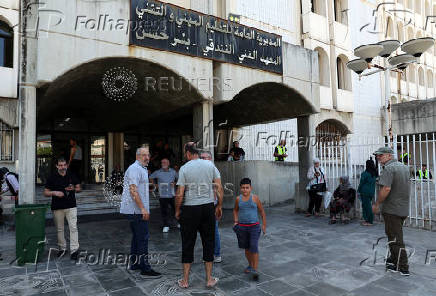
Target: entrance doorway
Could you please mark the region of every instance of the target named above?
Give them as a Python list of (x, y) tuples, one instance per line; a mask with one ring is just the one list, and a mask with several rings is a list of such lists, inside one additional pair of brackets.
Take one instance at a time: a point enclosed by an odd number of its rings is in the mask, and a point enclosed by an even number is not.
[(82, 161), (79, 172), (82, 183), (91, 184), (100, 184), (104, 182), (107, 176), (107, 140), (106, 135), (101, 135), (78, 133), (54, 133), (42, 133), (37, 136), (37, 151), (36, 184), (45, 184), (48, 177), (56, 171), (56, 160), (62, 157), (68, 162), (70, 158), (70, 154), (71, 148), (70, 143), (70, 139), (76, 140), (77, 144), (82, 150)]
[(106, 170), (106, 136), (91, 136), (89, 144), (90, 156), (90, 162), (88, 166), (90, 170), (89, 179), (88, 179), (91, 184), (99, 184), (105, 182), (106, 176), (107, 175)]

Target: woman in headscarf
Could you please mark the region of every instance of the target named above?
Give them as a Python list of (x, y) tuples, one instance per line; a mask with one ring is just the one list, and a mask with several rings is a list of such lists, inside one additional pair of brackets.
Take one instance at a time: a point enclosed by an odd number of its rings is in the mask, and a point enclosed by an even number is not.
[[(308, 192), (309, 196), (309, 206), (306, 215), (307, 218), (313, 214), (313, 209), (315, 212), (315, 216), (319, 216), (320, 208), (322, 201), (323, 192), (326, 190), (326, 181), (325, 177), (324, 172), (320, 165), (320, 160), (317, 158), (313, 158), (313, 166), (309, 168), (307, 175), (309, 182), (306, 188)], [(315, 190), (313, 185), (325, 183), (324, 189), (320, 190)]]
[(336, 223), (336, 215), (340, 213), (341, 215), (341, 219), (344, 223), (348, 223), (350, 219), (349, 220), (348, 214), (353, 204), (355, 199), (356, 191), (352, 187), (349, 181), (349, 176), (343, 176), (339, 178), (340, 184), (336, 189), (333, 194), (334, 199), (332, 201), (330, 205), (330, 219), (331, 217), (330, 223), (332, 224)]
[(362, 204), (362, 214), (364, 221), (361, 225), (368, 226), (374, 225), (373, 224), (372, 200), (375, 194), (375, 190), (376, 178), (378, 174), (374, 161), (370, 159), (366, 161), (366, 170), (361, 174), (360, 181), (358, 188), (358, 190)]

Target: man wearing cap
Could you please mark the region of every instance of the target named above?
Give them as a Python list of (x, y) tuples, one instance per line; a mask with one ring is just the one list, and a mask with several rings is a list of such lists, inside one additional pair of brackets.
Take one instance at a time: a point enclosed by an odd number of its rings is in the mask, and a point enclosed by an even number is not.
[(404, 221), (409, 214), (410, 175), (408, 167), (394, 158), (392, 149), (388, 147), (381, 147), (375, 153), (378, 162), (382, 164), (384, 168), (381, 173), (378, 183), (381, 186), (378, 195), (375, 205), (373, 205), (373, 210), (374, 214), (380, 213), (380, 204), (382, 206), (381, 212), (383, 216), (385, 224), (385, 231), (388, 238), (388, 242), (390, 250), (390, 257), (387, 258), (386, 265), (387, 270), (393, 272), (400, 272), (401, 275), (408, 276), (409, 274), (407, 254), (405, 248), (402, 229)]

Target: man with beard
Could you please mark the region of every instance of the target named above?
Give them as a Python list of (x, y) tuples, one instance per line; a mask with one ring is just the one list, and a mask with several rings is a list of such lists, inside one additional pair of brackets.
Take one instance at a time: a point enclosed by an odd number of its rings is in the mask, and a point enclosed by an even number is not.
[(66, 251), (66, 241), (64, 235), (64, 220), (66, 218), (70, 232), (70, 252), (72, 260), (77, 260), (79, 252), (79, 247), (77, 221), (77, 211), (75, 193), (81, 190), (79, 181), (75, 175), (66, 169), (68, 168), (65, 158), (58, 158), (56, 166), (57, 172), (48, 179), (43, 194), (47, 197), (52, 197), (51, 209), (53, 212), (53, 217), (57, 232), (57, 237), (59, 249), (58, 253), (58, 257), (63, 256)]

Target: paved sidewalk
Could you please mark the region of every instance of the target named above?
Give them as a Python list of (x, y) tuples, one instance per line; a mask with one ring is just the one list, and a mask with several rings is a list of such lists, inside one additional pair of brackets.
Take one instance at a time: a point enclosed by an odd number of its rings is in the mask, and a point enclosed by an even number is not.
[[(152, 212), (150, 247), (155, 269), (165, 274), (160, 279), (144, 279), (136, 272), (127, 272), (120, 257), (119, 265), (105, 264), (91, 264), (99, 258), (88, 256), (88, 263), (77, 264), (66, 257), (56, 261), (52, 259), (47, 266), (47, 253), (41, 264), (22, 267), (7, 264), (15, 258), (15, 235), (4, 228), (0, 230), (0, 249), (4, 259), (0, 263), (0, 295), (98, 295), (247, 295), (336, 295), (380, 295), (387, 296), (418, 295), (427, 296), (436, 295), (436, 263), (425, 264), (427, 250), (436, 249), (436, 233), (409, 228), (405, 230), (405, 240), (411, 254), (410, 278), (385, 272), (383, 261), (386, 250), (386, 238), (376, 241), (385, 235), (382, 224), (371, 227), (362, 227), (356, 221), (348, 225), (328, 225), (326, 217), (317, 218), (294, 214), (291, 205), (283, 205), (267, 209), (268, 234), (260, 239), (260, 282), (254, 282), (242, 272), (246, 264), (242, 250), (237, 249), (237, 242), (232, 229), (232, 213), (225, 210), (225, 219), (220, 225), (223, 263), (214, 265), (214, 275), (221, 279), (215, 289), (205, 289), (203, 265), (201, 261), (201, 245), (198, 240), (189, 289), (183, 290), (177, 287), (176, 280), (181, 276), (181, 244), (180, 235), (176, 227), (167, 234), (161, 232), (158, 212)], [(131, 236), (128, 222), (122, 219), (114, 219), (95, 222), (84, 222), (79, 217), (79, 232), (80, 248), (98, 256), (100, 248), (110, 249), (111, 254), (121, 253), (128, 254)], [(55, 229), (51, 225), (47, 229), (48, 247), (56, 247)]]

